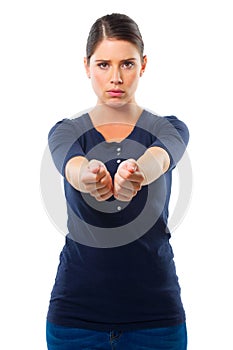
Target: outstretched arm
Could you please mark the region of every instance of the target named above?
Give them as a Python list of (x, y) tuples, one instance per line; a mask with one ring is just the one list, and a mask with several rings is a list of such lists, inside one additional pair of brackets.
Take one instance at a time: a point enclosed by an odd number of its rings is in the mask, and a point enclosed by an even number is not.
[(147, 185), (151, 183), (160, 177), (164, 173), (169, 169), (170, 159), (168, 154), (165, 150), (160, 147), (150, 147), (137, 161), (133, 159), (129, 159), (121, 163), (114, 178), (114, 195), (116, 199), (123, 201), (130, 201), (137, 193), (143, 185)]
[(147, 185), (153, 182), (157, 179), (168, 170), (170, 163), (170, 158), (168, 154), (163, 148), (159, 147), (155, 146), (157, 147), (152, 147), (147, 149), (145, 153), (137, 160), (137, 163), (139, 167), (143, 173), (145, 177), (144, 181), (143, 181), (142, 185)]

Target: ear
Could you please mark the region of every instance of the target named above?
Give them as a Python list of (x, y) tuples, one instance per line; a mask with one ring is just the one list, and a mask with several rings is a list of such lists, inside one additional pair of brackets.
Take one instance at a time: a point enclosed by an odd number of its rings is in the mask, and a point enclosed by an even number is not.
[(90, 78), (90, 67), (88, 63), (88, 61), (86, 57), (84, 57), (84, 65), (86, 72), (88, 78)]
[(147, 63), (147, 56), (145, 56), (147, 55), (143, 56), (143, 59), (140, 72), (140, 78), (142, 76), (145, 70)]

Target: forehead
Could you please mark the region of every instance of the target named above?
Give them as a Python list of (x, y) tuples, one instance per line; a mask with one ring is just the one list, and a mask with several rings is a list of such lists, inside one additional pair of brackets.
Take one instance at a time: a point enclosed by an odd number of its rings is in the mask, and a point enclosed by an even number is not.
[(135, 45), (128, 41), (123, 40), (111, 39), (104, 39), (104, 40), (100, 42), (96, 49), (94, 53), (93, 52), (94, 59), (102, 59), (107, 60), (118, 59), (120, 60), (128, 58), (132, 58), (139, 59), (140, 57), (139, 51)]

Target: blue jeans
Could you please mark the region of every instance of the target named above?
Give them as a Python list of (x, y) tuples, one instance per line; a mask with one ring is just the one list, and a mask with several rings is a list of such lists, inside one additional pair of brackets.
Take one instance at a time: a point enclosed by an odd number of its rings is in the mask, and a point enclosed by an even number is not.
[(187, 332), (185, 323), (177, 326), (162, 328), (156, 328), (132, 331), (112, 331), (108, 332), (98, 331), (76, 328), (72, 328), (60, 326), (47, 322), (46, 334), (48, 350), (92, 350), (96, 349), (103, 350), (180, 350), (187, 350)]

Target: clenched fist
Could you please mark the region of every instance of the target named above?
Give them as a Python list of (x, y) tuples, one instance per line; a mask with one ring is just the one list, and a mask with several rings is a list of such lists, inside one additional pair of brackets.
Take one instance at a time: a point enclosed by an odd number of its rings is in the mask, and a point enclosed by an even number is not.
[(114, 178), (114, 197), (119, 200), (122, 201), (130, 201), (137, 193), (141, 188), (142, 184), (145, 179), (144, 175), (140, 169), (137, 163), (134, 159), (129, 159), (127, 160), (122, 162), (119, 166)]
[(80, 176), (80, 182), (82, 185), (83, 189), (96, 199), (98, 201), (104, 201), (110, 198), (113, 194), (113, 188), (112, 179), (105, 165), (101, 161), (95, 160), (90, 160), (87, 164), (82, 170)]

